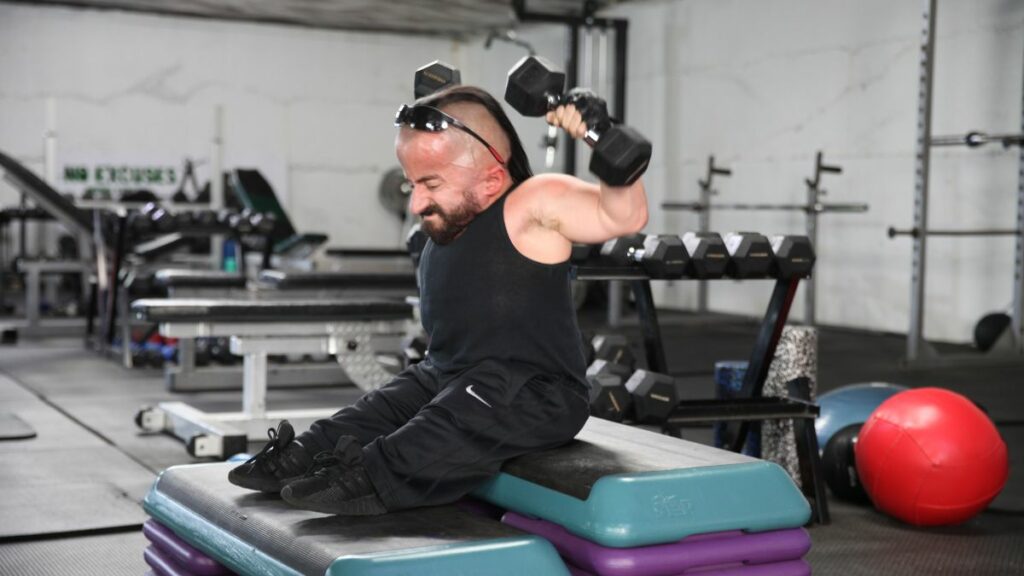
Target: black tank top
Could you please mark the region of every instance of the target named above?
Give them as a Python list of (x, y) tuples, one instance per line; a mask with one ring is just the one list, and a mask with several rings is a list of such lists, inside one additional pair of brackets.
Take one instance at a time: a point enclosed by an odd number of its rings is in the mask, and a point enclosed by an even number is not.
[(575, 310), (572, 302), (568, 262), (553, 264), (538, 263), (521, 254), (511, 242), (505, 225), (504, 206), (509, 192), (475, 217), (459, 237), (445, 246), (429, 241), (422, 253), (419, 270), (421, 316), (423, 325), (430, 337), (428, 361), (444, 373), (464, 370), (486, 360), (498, 361), (532, 374), (544, 374), (575, 382), (586, 388), (585, 363)]

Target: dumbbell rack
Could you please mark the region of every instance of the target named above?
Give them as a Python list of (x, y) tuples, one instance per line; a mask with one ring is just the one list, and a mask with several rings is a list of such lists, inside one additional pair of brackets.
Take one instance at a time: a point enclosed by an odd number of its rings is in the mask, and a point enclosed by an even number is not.
[[(866, 203), (836, 203), (822, 201), (827, 192), (821, 185), (821, 175), (827, 173), (842, 174), (841, 166), (826, 164), (823, 159), (823, 153), (819, 150), (816, 155), (814, 173), (813, 177), (805, 179), (807, 194), (807, 203), (713, 203), (710, 198), (718, 193), (711, 185), (714, 175), (731, 176), (731, 170), (714, 164), (714, 157), (710, 156), (706, 177), (697, 181), (701, 191), (698, 202), (665, 201), (660, 205), (665, 210), (688, 211), (697, 212), (699, 219), (699, 232), (710, 232), (711, 212), (717, 210), (742, 211), (765, 211), (804, 212), (806, 216), (805, 223), (805, 232), (814, 246), (818, 246), (819, 217), (824, 213), (862, 213), (868, 211), (869, 207)], [(804, 289), (804, 310), (803, 323), (810, 325), (816, 324), (816, 284), (814, 278), (809, 277)], [(698, 291), (698, 311), (706, 313), (708, 304), (706, 283), (701, 282)]]
[[(662, 373), (669, 373), (659, 323), (650, 285), (651, 280), (663, 280), (659, 278), (652, 278), (639, 264), (622, 266), (599, 259), (594, 259), (574, 266), (571, 273), (573, 279), (581, 281), (602, 281), (615, 280), (631, 282), (635, 297), (638, 318), (644, 340), (645, 353), (648, 369)], [(740, 396), (747, 397), (760, 396), (767, 376), (769, 367), (791, 308), (799, 283), (810, 275), (786, 277), (776, 277), (773, 292), (759, 330)], [(674, 278), (671, 280), (696, 280), (692, 278)]]
[[(215, 223), (204, 224), (192, 223), (166, 231), (152, 230), (141, 233), (133, 229), (133, 221), (143, 215), (139, 212), (120, 210), (112, 216), (94, 210), (94, 235), (102, 236), (102, 229), (107, 229), (113, 241), (100, 243), (101, 239), (97, 239), (97, 245), (110, 245), (109, 264), (105, 263), (97, 269), (107, 271), (104, 275), (104, 281), (97, 283), (90, 298), (90, 308), (87, 315), (87, 338), (91, 337), (94, 349), (103, 354), (114, 354), (113, 345), (120, 317), (122, 335), (121, 358), (126, 367), (131, 367), (132, 363), (130, 351), (130, 324), (127, 320), (128, 293), (124, 288), (121, 278), (130, 253), (136, 254), (157, 253), (181, 243), (188, 236), (207, 236), (213, 234), (221, 234), (239, 239), (241, 234), (222, 217)], [(96, 330), (92, 320), (97, 316), (101, 319), (102, 325)], [(246, 261), (244, 252), (238, 255), (240, 263)], [(244, 251), (243, 243), (237, 242), (240, 251)], [(270, 250), (270, 242), (265, 242), (265, 250)], [(108, 256), (104, 254), (101, 258), (105, 261)]]
[[(786, 276), (775, 274), (773, 292), (759, 328), (741, 390), (736, 399), (685, 401), (674, 409), (665, 426), (665, 432), (674, 433), (687, 424), (723, 421), (733, 429), (725, 435), (733, 440), (729, 448), (738, 453), (745, 444), (752, 422), (775, 419), (792, 419), (796, 424), (800, 456), (803, 492), (813, 506), (815, 521), (824, 524), (830, 521), (813, 423), (820, 410), (807, 400), (806, 394), (793, 398), (763, 398), (763, 391), (771, 363), (789, 315), (800, 281), (810, 277), (810, 269), (806, 274)], [(570, 276), (577, 281), (630, 281), (634, 292), (639, 323), (643, 336), (648, 369), (655, 372), (668, 373), (665, 351), (650, 284), (651, 280), (671, 280), (650, 276), (640, 264), (620, 265), (601, 258), (596, 258), (574, 265)], [(671, 278), (672, 280), (698, 280), (694, 278)]]

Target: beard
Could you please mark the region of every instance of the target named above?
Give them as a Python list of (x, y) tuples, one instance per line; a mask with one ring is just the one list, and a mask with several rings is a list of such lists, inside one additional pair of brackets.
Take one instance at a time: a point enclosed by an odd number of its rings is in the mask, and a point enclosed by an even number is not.
[(463, 202), (449, 210), (445, 210), (435, 203), (431, 203), (427, 208), (420, 213), (421, 219), (431, 215), (436, 215), (438, 220), (429, 222), (425, 219), (421, 221), (421, 229), (433, 242), (439, 245), (446, 245), (459, 236), (480, 211), (480, 205), (467, 190), (463, 195)]

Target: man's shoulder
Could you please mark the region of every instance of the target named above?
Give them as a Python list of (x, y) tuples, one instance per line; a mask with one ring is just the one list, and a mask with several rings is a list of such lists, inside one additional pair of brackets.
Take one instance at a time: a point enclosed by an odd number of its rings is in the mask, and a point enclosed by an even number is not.
[(566, 189), (569, 183), (569, 177), (563, 174), (545, 173), (532, 176), (524, 181), (508, 193), (508, 197), (506, 201), (507, 210), (527, 212), (533, 212), (535, 207), (546, 200), (550, 200)]

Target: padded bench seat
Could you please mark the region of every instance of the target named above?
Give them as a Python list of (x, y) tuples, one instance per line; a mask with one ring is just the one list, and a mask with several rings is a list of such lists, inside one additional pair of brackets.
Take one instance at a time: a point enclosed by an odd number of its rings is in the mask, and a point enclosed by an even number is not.
[(259, 276), (259, 284), (279, 290), (306, 290), (310, 289), (331, 290), (372, 289), (408, 289), (413, 292), (417, 291), (416, 274), (410, 267), (410, 270), (365, 272), (361, 271), (318, 272), (290, 272), (275, 270), (263, 270)]
[(136, 319), (154, 323), (192, 322), (196, 323), (213, 322), (225, 322), (234, 324), (251, 323), (350, 322), (405, 319), (412, 317), (412, 306), (406, 302), (373, 299), (317, 300), (283, 301), (245, 300), (183, 299), (140, 299), (132, 303), (132, 312)]
[(155, 272), (153, 278), (154, 284), (165, 289), (200, 288), (213, 288), (236, 289), (246, 287), (246, 278), (240, 273), (215, 270), (166, 269), (162, 269)]
[(478, 497), (506, 509), (554, 522), (573, 534), (608, 547), (623, 548), (675, 542), (692, 535), (739, 530), (753, 532), (802, 527), (810, 518), (810, 506), (786, 472), (778, 464), (596, 418), (590, 418), (575, 440), (562, 448), (528, 455), (508, 461), (501, 472), (473, 493)]
[(351, 576), (412, 574), (567, 575), (568, 570), (550, 542), (453, 505), (425, 508), (373, 517), (342, 517), (294, 509), (277, 496), (268, 496), (231, 485), (227, 481), (227, 473), (235, 463), (175, 466), (162, 473), (144, 500), (144, 510), (186, 542), (238, 573), (269, 575), (322, 574)]

